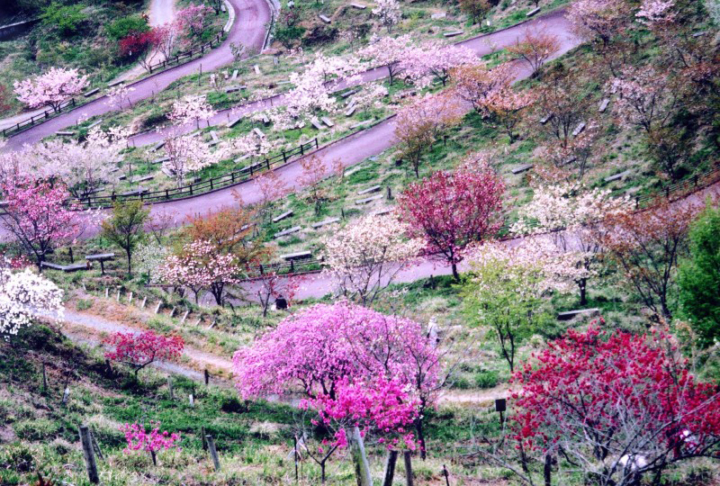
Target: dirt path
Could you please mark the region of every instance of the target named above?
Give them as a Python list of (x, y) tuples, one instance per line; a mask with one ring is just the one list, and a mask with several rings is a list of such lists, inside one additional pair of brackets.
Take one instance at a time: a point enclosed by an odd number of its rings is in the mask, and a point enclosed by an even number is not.
[[(230, 47), (231, 43), (248, 46), (248, 50), (262, 50), (265, 39), (267, 25), (271, 17), (270, 7), (266, 0), (228, 0), (235, 10), (236, 19), (222, 45), (210, 51), (207, 55), (144, 79), (130, 85), (136, 89), (128, 96), (133, 103), (148, 98), (161, 91), (178, 79), (196, 72), (202, 67), (203, 71), (214, 70), (233, 61), (233, 57)], [(104, 95), (79, 108), (59, 116), (47, 122), (29, 129), (9, 139), (7, 149), (18, 150), (25, 144), (35, 143), (44, 138), (76, 124), (80, 118), (99, 116), (114, 109), (106, 104)], [(159, 0), (165, 2), (171, 0)]]

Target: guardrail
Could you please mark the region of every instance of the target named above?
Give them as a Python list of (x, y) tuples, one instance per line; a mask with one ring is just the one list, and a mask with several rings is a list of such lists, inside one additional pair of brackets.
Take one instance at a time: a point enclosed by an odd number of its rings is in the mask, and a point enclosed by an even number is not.
[(37, 115), (34, 115), (10, 127), (4, 129), (0, 132), (5, 137), (18, 133), (28, 127), (35, 126), (36, 122), (41, 123), (62, 113), (63, 109), (69, 106), (73, 108), (79, 105), (75, 98), (72, 98), (67, 101), (60, 104), (58, 110), (48, 109)]
[(114, 193), (108, 196), (88, 196), (78, 201), (87, 208), (103, 208), (110, 207), (117, 201), (140, 201), (147, 203), (161, 202), (196, 196), (240, 183), (249, 180), (259, 173), (270, 170), (273, 166), (286, 163), (295, 155), (304, 156), (308, 152), (319, 147), (318, 140), (314, 139), (299, 146), (289, 151), (283, 151), (275, 156), (256, 162), (249, 162), (250, 165), (221, 176), (175, 188), (130, 195), (119, 195)]
[(180, 64), (180, 60), (187, 59), (185, 58), (191, 59), (194, 55), (199, 54), (201, 55), (205, 53), (205, 50), (211, 50), (215, 45), (219, 45), (222, 41), (222, 33), (219, 33), (210, 41), (200, 46), (178, 54), (167, 59), (148, 66), (147, 70), (151, 73), (159, 67), (163, 69), (176, 64)]

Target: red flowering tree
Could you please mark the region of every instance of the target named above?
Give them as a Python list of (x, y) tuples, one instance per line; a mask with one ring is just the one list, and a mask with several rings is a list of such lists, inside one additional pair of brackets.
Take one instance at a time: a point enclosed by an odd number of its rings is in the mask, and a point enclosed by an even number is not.
[(76, 235), (80, 226), (77, 213), (64, 204), (71, 197), (65, 186), (44, 181), (35, 181), (28, 177), (18, 176), (4, 179), (0, 184), (6, 204), (5, 208), (6, 214), (2, 221), (6, 229), (15, 236), (16, 240), (28, 254), (33, 256), (39, 269), (47, 254), (60, 242)]
[(635, 335), (619, 331), (609, 336), (593, 325), (587, 332), (570, 331), (563, 337), (551, 343), (537, 358), (535, 367), (529, 363), (512, 378), (519, 390), (513, 394), (515, 412), (512, 418), (515, 436), (521, 450), (553, 454), (559, 451), (572, 468), (579, 468), (594, 477), (594, 484), (622, 486), (640, 484), (641, 476), (652, 475), (655, 484), (660, 484), (663, 471), (672, 464), (694, 457), (717, 457), (720, 440), (720, 398), (715, 384), (698, 382), (690, 373), (687, 362), (679, 356), (668, 337), (661, 334)]
[(463, 259), (462, 250), (469, 244), (495, 235), (502, 225), (502, 197), (504, 190), (504, 183), (490, 168), (484, 167), (476, 171), (436, 172), (429, 177), (411, 185), (401, 194), (398, 200), (402, 220), (409, 225), (410, 236), (416, 236), (425, 238), (427, 253), (442, 253), (452, 268), (453, 276), (459, 281), (458, 265)]
[(443, 381), (440, 377), (441, 355), (418, 323), (408, 319), (384, 315), (370, 309), (346, 303), (331, 305), (318, 304), (283, 320), (277, 327), (260, 338), (250, 347), (237, 351), (233, 358), (237, 389), (244, 399), (300, 391), (313, 400), (329, 401), (341, 400), (341, 389), (349, 384), (355, 385), (382, 377), (387, 380), (395, 380), (408, 388), (409, 396), (419, 399), (418, 415), (415, 426), (419, 443), (423, 444), (422, 411), (427, 406), (431, 406)]
[(130, 58), (137, 58), (141, 65), (148, 71), (153, 61), (162, 47), (166, 38), (166, 33), (161, 27), (157, 27), (147, 32), (134, 32), (119, 41), (119, 49), (122, 56)]
[(158, 421), (150, 421), (151, 430), (147, 433), (144, 425), (136, 423), (131, 424), (126, 423), (118, 429), (124, 433), (127, 445), (123, 452), (128, 453), (135, 451), (146, 451), (150, 453), (154, 465), (157, 465), (156, 452), (160, 450), (167, 450), (180, 448), (177, 443), (180, 439), (180, 435), (176, 433), (170, 433), (167, 431), (160, 432), (160, 427), (161, 423)]
[(138, 334), (118, 332), (112, 335), (103, 342), (114, 347), (114, 351), (109, 351), (104, 355), (108, 359), (126, 364), (133, 368), (136, 379), (139, 371), (157, 360), (172, 360), (177, 358), (181, 355), (184, 348), (184, 341), (180, 336), (172, 335), (167, 336), (150, 331), (146, 331)]

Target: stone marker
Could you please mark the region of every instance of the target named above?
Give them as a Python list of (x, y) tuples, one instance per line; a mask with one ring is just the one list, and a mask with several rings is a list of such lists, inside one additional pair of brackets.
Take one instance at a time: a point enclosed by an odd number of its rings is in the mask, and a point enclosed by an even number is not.
[(239, 72), (236, 68), (236, 70), (234, 70), (232, 76), (231, 75), (231, 80), (233, 80), (237, 79), (237, 77)]
[(254, 70), (257, 75), (262, 75), (262, 71), (260, 69), (259, 65), (255, 64), (254, 66)]

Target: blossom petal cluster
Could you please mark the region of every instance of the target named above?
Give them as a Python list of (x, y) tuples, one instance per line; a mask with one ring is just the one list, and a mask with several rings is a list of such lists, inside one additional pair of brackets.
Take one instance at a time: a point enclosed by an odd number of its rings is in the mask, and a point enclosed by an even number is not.
[(170, 433), (167, 431), (160, 432), (161, 423), (158, 421), (150, 421), (150, 426), (151, 430), (148, 433), (144, 425), (136, 423), (126, 423), (118, 429), (124, 433), (127, 445), (124, 452), (129, 453), (133, 451), (139, 451), (154, 452), (162, 450), (179, 449), (180, 434), (176, 433)]
[(64, 310), (62, 302), (63, 292), (53, 282), (33, 272), (27, 268), (22, 271), (14, 271), (4, 265), (0, 270), (0, 334), (7, 335), (16, 335), (21, 327), (32, 325), (32, 319), (38, 315), (55, 319), (61, 319)]
[(48, 105), (57, 110), (62, 103), (82, 92), (89, 84), (87, 77), (80, 75), (77, 69), (63, 69), (53, 67), (47, 72), (33, 79), (29, 79), (14, 82), (14, 87), (18, 100), (32, 108)]

